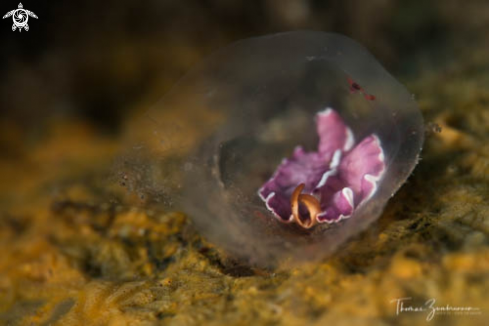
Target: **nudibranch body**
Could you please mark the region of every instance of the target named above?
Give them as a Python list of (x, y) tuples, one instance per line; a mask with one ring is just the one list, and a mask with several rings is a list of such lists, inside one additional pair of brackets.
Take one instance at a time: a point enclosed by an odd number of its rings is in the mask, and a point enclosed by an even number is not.
[(282, 222), (295, 222), (305, 228), (310, 228), (317, 223), (332, 223), (350, 217), (357, 206), (366, 201), (374, 194), (377, 187), (377, 183), (381, 178), (385, 170), (384, 155), (379, 139), (376, 135), (371, 134), (355, 145), (353, 132), (345, 124), (339, 114), (330, 108), (316, 114), (316, 129), (319, 137), (318, 152), (305, 152), (301, 146), (296, 147), (291, 158), (284, 160), (270, 179), (259, 190), (259, 195), (265, 202), (268, 209)]

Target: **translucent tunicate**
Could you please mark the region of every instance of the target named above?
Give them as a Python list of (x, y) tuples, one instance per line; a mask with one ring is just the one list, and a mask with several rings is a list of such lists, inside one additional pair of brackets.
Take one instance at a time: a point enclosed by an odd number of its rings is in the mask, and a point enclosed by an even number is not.
[[(185, 76), (147, 115), (146, 140), (135, 147), (137, 163), (125, 162), (125, 181), (151, 200), (187, 213), (201, 234), (230, 254), (251, 264), (273, 265), (282, 261), (296, 261), (323, 258), (332, 253), (347, 239), (363, 230), (380, 216), (387, 202), (405, 181), (417, 163), (423, 142), (423, 120), (416, 104), (409, 92), (385, 70), (367, 50), (354, 41), (341, 35), (318, 32), (297, 31), (249, 39), (237, 42), (217, 52)], [(293, 223), (281, 223), (266, 206), (258, 191), (271, 176), (283, 160), (291, 156), (298, 145), (308, 152), (316, 151), (319, 140), (315, 125), (315, 116), (328, 108), (333, 109), (350, 129), (355, 139), (359, 141), (371, 135), (377, 136), (383, 150), (382, 157), (385, 168), (373, 194), (356, 208), (352, 215), (335, 223), (320, 223), (310, 228), (302, 228)], [(130, 165), (139, 165), (137, 177), (132, 174)]]

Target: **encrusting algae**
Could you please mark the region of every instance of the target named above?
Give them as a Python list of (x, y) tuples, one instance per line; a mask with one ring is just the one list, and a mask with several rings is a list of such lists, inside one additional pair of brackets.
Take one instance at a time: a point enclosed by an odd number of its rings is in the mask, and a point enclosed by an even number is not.
[[(380, 220), (360, 236), (346, 245), (330, 260), (288, 271), (257, 270), (237, 263), (201, 239), (183, 214), (139, 209), (97, 201), (107, 189), (101, 186), (96, 167), (110, 160), (113, 144), (94, 140), (89, 131), (59, 143), (56, 137), (41, 144), (43, 155), (32, 158), (33, 162), (18, 162), (25, 167), (26, 180), (18, 180), (13, 192), (22, 193), (31, 205), (21, 205), (12, 198), (11, 205), (4, 204), (0, 232), (4, 253), (0, 258), (0, 320), (7, 325), (140, 325), (261, 324), (280, 323), (285, 325), (342, 323), (347, 324), (357, 322), (374, 325), (387, 322), (409, 325), (425, 323), (425, 313), (402, 313), (397, 315), (392, 299), (411, 297), (415, 306), (433, 297), (441, 305), (478, 307), (481, 315), (437, 316), (431, 322), (442, 325), (446, 320), (477, 325), (487, 321), (489, 282), (488, 218), (489, 214), (487, 169), (489, 160), (485, 144), (489, 131), (489, 124), (481, 125), (484, 107), (472, 104), (477, 100), (470, 97), (448, 110), (420, 102), (425, 115), (442, 126), (442, 132), (429, 136), (422, 160), (409, 181), (391, 201)], [(438, 81), (421, 81), (412, 88), (424, 90), (437, 85), (421, 98), (441, 100), (450, 95), (445, 93), (459, 77), (455, 76), (440, 89)], [(48, 152), (58, 153), (56, 158), (79, 169), (46, 176), (38, 171), (47, 171), (56, 162)], [(85, 148), (85, 156), (79, 156), (77, 151), (64, 147), (63, 142), (76, 142), (77, 148)], [(59, 185), (54, 200), (51, 192), (44, 190), (47, 182)], [(458, 112), (463, 112), (463, 120), (453, 125), (453, 115), (460, 117)]]

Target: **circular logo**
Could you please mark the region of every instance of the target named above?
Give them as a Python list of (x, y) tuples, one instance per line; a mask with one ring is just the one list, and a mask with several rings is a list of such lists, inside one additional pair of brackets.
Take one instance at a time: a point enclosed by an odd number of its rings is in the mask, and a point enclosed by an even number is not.
[(25, 10), (21, 9), (17, 9), (13, 15), (13, 19), (14, 23), (18, 28), (22, 28), (26, 25), (28, 20), (28, 16)]

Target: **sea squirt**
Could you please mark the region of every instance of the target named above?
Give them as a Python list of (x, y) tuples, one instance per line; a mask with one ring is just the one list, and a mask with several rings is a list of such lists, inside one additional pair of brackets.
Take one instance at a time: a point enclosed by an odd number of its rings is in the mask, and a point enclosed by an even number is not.
[[(364, 47), (344, 36), (322, 32), (296, 31), (242, 40), (220, 50), (186, 75), (161, 102), (148, 112), (148, 116), (164, 131), (170, 120), (181, 127), (177, 137), (185, 138), (186, 146), (178, 146), (181, 169), (169, 178), (177, 179), (172, 201), (188, 214), (199, 231), (210, 240), (235, 257), (256, 265), (274, 265), (281, 262), (324, 258), (332, 253), (349, 238), (363, 230), (380, 216), (387, 202), (405, 181), (417, 164), (423, 141), (423, 119), (410, 93), (384, 69)], [(178, 117), (168, 113), (179, 111)]]

